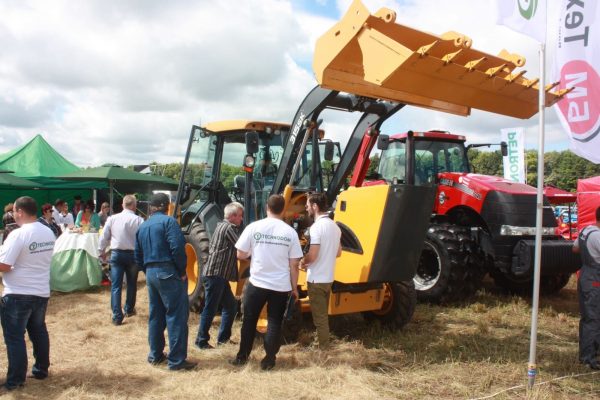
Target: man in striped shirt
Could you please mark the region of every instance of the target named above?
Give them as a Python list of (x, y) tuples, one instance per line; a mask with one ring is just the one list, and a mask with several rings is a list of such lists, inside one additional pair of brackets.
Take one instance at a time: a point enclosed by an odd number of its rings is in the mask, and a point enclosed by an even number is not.
[(209, 330), (220, 303), (222, 305), (221, 322), (217, 339), (217, 344), (224, 344), (229, 342), (237, 307), (237, 303), (228, 282), (238, 280), (237, 267), (237, 258), (235, 244), (239, 237), (239, 228), (243, 220), (243, 207), (240, 203), (232, 202), (224, 208), (224, 220), (218, 223), (210, 243), (208, 260), (202, 268), (202, 281), (205, 293), (205, 304), (201, 315), (198, 333), (195, 344), (199, 349), (210, 349), (214, 347), (209, 344), (210, 337)]

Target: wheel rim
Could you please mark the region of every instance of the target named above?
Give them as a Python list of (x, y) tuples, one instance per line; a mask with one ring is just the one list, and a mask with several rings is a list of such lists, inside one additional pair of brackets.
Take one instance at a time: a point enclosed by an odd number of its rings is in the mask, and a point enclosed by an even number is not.
[(416, 290), (423, 291), (433, 288), (438, 282), (440, 278), (442, 269), (441, 261), (441, 257), (437, 249), (431, 243), (426, 241), (423, 251), (421, 255), (415, 277), (413, 278)]
[(393, 306), (393, 293), (391, 288), (389, 284), (384, 284), (383, 293), (383, 297), (384, 295), (382, 306), (379, 310), (373, 311), (374, 314), (379, 315), (387, 315), (391, 310)]
[(193, 246), (186, 242), (185, 249), (187, 258), (186, 271), (188, 287), (188, 295), (192, 295), (195, 291), (197, 286), (198, 276), (198, 267), (197, 256)]

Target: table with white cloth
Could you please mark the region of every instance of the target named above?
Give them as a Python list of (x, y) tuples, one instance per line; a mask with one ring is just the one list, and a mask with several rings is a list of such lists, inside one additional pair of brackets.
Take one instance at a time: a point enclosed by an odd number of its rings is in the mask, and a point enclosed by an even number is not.
[(70, 292), (78, 290), (83, 290), (100, 285), (102, 278), (102, 271), (100, 262), (98, 258), (98, 251), (99, 233), (75, 233), (68, 230), (57, 238), (54, 249), (51, 265), (51, 274), (50, 281), (51, 291)]

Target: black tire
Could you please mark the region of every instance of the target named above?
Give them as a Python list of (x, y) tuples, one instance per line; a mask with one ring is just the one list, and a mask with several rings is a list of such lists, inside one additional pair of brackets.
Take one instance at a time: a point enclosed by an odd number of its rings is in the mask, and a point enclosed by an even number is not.
[(447, 224), (431, 224), (428, 231), (414, 281), (419, 301), (438, 303), (462, 300), (474, 294), (481, 286), (481, 282), (486, 272), (485, 259), (482, 251), (470, 234), (470, 228), (446, 223)]
[(550, 295), (558, 293), (559, 291), (567, 285), (571, 277), (571, 274), (558, 274), (553, 276), (542, 276), (540, 280), (540, 293), (546, 295)]
[(362, 313), (364, 318), (367, 322), (371, 322), (377, 320), (385, 327), (391, 330), (395, 330), (403, 328), (412, 318), (416, 307), (417, 296), (413, 281), (405, 281), (407, 282), (385, 283), (385, 294), (386, 298), (381, 310), (365, 312)]
[[(530, 296), (533, 292), (533, 278), (528, 277), (519, 279), (509, 274), (506, 274), (498, 270), (496, 270), (491, 274), (496, 285), (513, 294)], [(545, 295), (550, 295), (558, 293), (563, 288), (566, 286), (570, 278), (570, 274), (559, 274), (551, 276), (540, 276), (540, 294)]]
[(193, 248), (193, 255), (187, 250), (188, 262), (186, 270), (188, 278), (188, 295), (190, 311), (200, 313), (204, 305), (204, 289), (200, 278), (202, 266), (207, 262), (209, 251), (209, 241), (208, 236), (202, 224), (197, 222), (193, 224), (189, 234), (185, 236), (186, 242)]
[(297, 303), (292, 316), (289, 320), (284, 319), (282, 326), (282, 340), (284, 344), (289, 344), (294, 343), (298, 340), (299, 334), (302, 328), (303, 324), (303, 319), (302, 314), (299, 303)]

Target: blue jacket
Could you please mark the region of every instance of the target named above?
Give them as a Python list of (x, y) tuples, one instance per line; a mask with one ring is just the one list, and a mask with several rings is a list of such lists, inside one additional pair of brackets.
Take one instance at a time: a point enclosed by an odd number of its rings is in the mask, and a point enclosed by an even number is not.
[(173, 217), (168, 216), (161, 212), (155, 212), (148, 220), (141, 224), (136, 235), (135, 250), (135, 259), (138, 266), (144, 271), (149, 263), (160, 263), (171, 264), (177, 269), (181, 276), (185, 275), (187, 259), (185, 252), (185, 239), (177, 222)]

